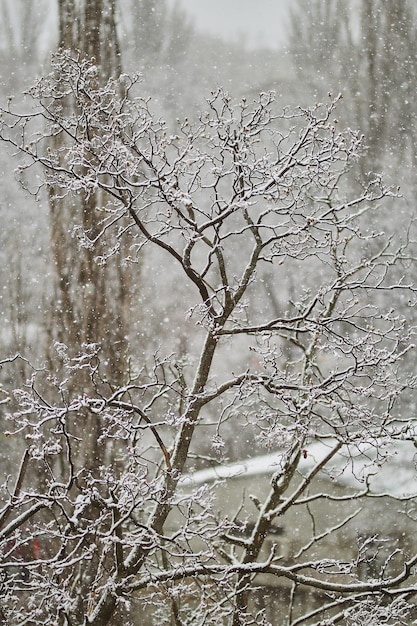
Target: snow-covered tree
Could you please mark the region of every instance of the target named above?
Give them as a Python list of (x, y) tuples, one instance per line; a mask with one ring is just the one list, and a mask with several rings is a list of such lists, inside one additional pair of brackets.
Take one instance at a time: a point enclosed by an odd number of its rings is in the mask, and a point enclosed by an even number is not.
[[(333, 516), (330, 503), (377, 501), (367, 476), (346, 495), (315, 488), (342, 450), (347, 468), (361, 452), (373, 474), (381, 469), (395, 443), (414, 442), (416, 421), (404, 408), (416, 382), (406, 369), (414, 332), (396, 302), (415, 304), (411, 226), (398, 241), (370, 226), (384, 210), (394, 210), (396, 194), (376, 175), (355, 195), (344, 181), (346, 172), (357, 163), (362, 136), (338, 127), (335, 98), (309, 108), (277, 111), (272, 93), (263, 93), (254, 101), (235, 101), (221, 90), (212, 93), (196, 123), (181, 118), (173, 129), (153, 114), (137, 79), (124, 74), (99, 81), (100, 66), (75, 51), (61, 51), (53, 56), (53, 71), (30, 89), (31, 104), (21, 108), (6, 107), (1, 114), (0, 138), (21, 155), (19, 170), (24, 181), (34, 167), (40, 185), (55, 199), (85, 198), (88, 215), (67, 225), (78, 238), (80, 258), (87, 250), (99, 281), (109, 262), (135, 269), (145, 250), (154, 288), (147, 302), (144, 295), (130, 312), (142, 320), (163, 310), (155, 352), (137, 352), (109, 363), (107, 348), (110, 328), (82, 346), (59, 340), (48, 368), (34, 369), (25, 387), (1, 391), (9, 404), (10, 436), (26, 444), (19, 473), (3, 485), (0, 521), (2, 619), (5, 624), (82, 624), (147, 623), (244, 625), (266, 623), (265, 612), (256, 604), (257, 591), (267, 576), (280, 600), (276, 624), (398, 623), (412, 610), (417, 546), (411, 541), (402, 546), (389, 544), (379, 567), (362, 568), (364, 561), (373, 563), (385, 538), (376, 535), (359, 542), (354, 558), (331, 537), (355, 524), (356, 512)], [(236, 458), (244, 439), (250, 438), (253, 456), (266, 448), (277, 456), (273, 473), (261, 478), (243, 523), (235, 509), (227, 509), (233, 492), (216, 502), (215, 485), (191, 481), (196, 467), (225, 463), (224, 434), (234, 432)], [(297, 509), (311, 522), (301, 547), (276, 537), (272, 545), (268, 539), (277, 526), (296, 532), (291, 514)], [(413, 519), (413, 493), (391, 498), (397, 524)], [(315, 442), (327, 449), (303, 474), (301, 468)], [(79, 451), (92, 439), (98, 453), (85, 464)], [(322, 594), (317, 610), (304, 603), (305, 589)], [(265, 297), (264, 270), (275, 285), (274, 298)], [(320, 528), (318, 515), (329, 506), (329, 521)], [(198, 457), (202, 446), (211, 443), (211, 458)], [(1, 362), (4, 368), (25, 355), (13, 355)], [(178, 336), (187, 337), (186, 350), (175, 341)], [(66, 311), (68, 325), (79, 322)]]

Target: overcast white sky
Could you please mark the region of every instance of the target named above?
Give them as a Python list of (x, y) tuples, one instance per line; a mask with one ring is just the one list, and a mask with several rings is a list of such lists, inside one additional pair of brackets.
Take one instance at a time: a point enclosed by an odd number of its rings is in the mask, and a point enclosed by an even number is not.
[(248, 46), (265, 45), (277, 47), (284, 43), (287, 29), (289, 7), (292, 0), (179, 0), (179, 4), (186, 9), (193, 18), (198, 29), (230, 39), (236, 40), (246, 36)]

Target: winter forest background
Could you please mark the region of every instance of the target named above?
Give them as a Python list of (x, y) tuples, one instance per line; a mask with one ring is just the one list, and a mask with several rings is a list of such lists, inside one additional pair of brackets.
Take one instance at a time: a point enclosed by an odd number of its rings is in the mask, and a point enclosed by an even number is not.
[[(0, 162), (0, 426), (1, 492), (0, 511), (0, 624), (80, 624), (154, 624), (391, 625), (415, 623), (417, 588), (415, 441), (416, 165), (417, 10), (412, 0), (294, 0), (283, 8), (285, 43), (269, 46), (241, 35), (229, 41), (199, 30), (183, 4), (164, 0), (0, 0)], [(249, 482), (234, 482), (236, 463), (242, 463)]]

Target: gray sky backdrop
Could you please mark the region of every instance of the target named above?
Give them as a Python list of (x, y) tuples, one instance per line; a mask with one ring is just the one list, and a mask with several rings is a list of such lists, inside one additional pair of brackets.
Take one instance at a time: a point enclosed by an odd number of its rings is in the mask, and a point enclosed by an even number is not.
[[(179, 0), (179, 4), (193, 17), (195, 25), (198, 29), (233, 41), (245, 39), (248, 47), (263, 45), (274, 47), (278, 47), (284, 43), (287, 28), (289, 8), (291, 0)], [(173, 3), (176, 0), (169, 0)]]

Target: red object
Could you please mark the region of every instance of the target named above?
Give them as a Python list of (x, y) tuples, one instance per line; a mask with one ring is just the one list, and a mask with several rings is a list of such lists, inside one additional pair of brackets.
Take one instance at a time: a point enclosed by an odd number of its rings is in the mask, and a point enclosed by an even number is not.
[(41, 546), (39, 539), (35, 538), (33, 541), (32, 548), (33, 558), (34, 560), (38, 560), (40, 556)]

